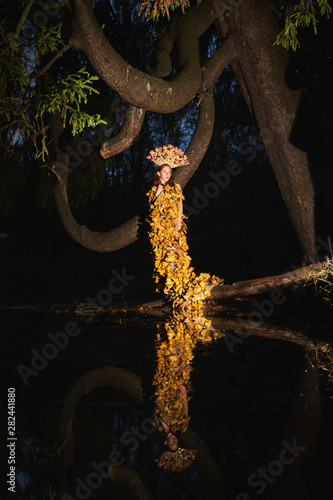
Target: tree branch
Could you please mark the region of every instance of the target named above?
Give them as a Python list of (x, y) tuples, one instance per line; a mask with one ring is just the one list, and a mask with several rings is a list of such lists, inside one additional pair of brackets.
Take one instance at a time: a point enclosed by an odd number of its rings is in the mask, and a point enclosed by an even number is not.
[[(172, 71), (172, 65), (170, 57), (170, 53), (177, 39), (177, 34), (180, 28), (176, 17), (171, 22), (169, 26), (159, 38), (155, 48), (154, 55), (157, 63), (154, 76), (162, 78), (168, 76)], [(196, 6), (192, 6), (188, 11), (192, 17), (198, 38), (202, 35), (216, 19), (217, 15), (209, 0)]]
[(149, 491), (137, 473), (131, 470), (121, 466), (110, 465), (107, 472), (112, 481), (117, 483), (125, 487), (130, 493), (132, 498), (138, 500), (151, 500), (151, 496)]
[(108, 139), (102, 143), (102, 146), (100, 152), (103, 158), (108, 158), (117, 154), (121, 152), (130, 147), (140, 132), (143, 124), (145, 115), (145, 111), (141, 108), (138, 108), (130, 105), (129, 104), (125, 121), (120, 131), (115, 137)]
[(56, 172), (58, 177), (55, 187), (54, 192), (56, 204), (60, 217), (65, 228), (72, 238), (81, 245), (91, 250), (99, 252), (109, 252), (117, 250), (126, 246), (132, 243), (137, 239), (138, 219), (137, 215), (119, 227), (104, 233), (96, 232), (89, 230), (86, 226), (78, 224), (71, 211), (68, 201), (67, 192), (68, 170), (68, 161), (67, 154), (59, 149), (58, 142), (63, 129), (61, 115), (57, 113), (51, 116), (52, 130), (56, 153), (57, 160), (52, 167)]
[(53, 58), (51, 58), (49, 62), (34, 76), (30, 79), (29, 84), (29, 85), (34, 82), (37, 78), (41, 76), (55, 63), (58, 58), (62, 56), (65, 52), (71, 48), (72, 48), (72, 46), (69, 42), (67, 45), (63, 46)]
[(212, 88), (200, 95), (200, 109), (198, 123), (195, 132), (186, 152), (189, 162), (189, 164), (176, 169), (174, 176), (177, 181), (183, 188), (195, 172), (199, 166), (207, 150), (212, 136), (215, 117), (215, 109), (213, 97), (213, 93)]
[(35, 0), (30, 0), (25, 7), (22, 13), (18, 22), (13, 36), (15, 40), (16, 39), (17, 39), (19, 35), (23, 25)]
[(90, 0), (74, 0), (75, 11), (74, 26), (74, 36), (76, 40), (76, 47), (84, 51), (96, 71), (104, 81), (124, 99), (133, 105), (154, 112), (170, 113), (182, 108), (197, 94), (201, 81), (201, 72), (199, 56), (198, 38), (190, 11), (184, 16), (177, 18), (177, 42), (179, 49), (179, 57), (181, 70), (178, 76), (172, 81), (165, 81), (138, 70), (125, 61), (113, 48), (106, 38), (96, 20)]

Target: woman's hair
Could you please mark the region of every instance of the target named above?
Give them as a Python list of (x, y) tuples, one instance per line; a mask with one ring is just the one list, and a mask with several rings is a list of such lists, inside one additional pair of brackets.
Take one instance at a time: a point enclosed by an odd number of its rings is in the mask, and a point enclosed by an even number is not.
[(176, 185), (173, 174), (173, 171), (171, 167), (167, 164), (163, 164), (163, 165), (158, 166), (156, 171), (155, 174), (154, 181), (154, 185), (158, 185), (160, 182), (160, 178), (158, 175), (159, 172), (165, 167), (169, 167), (171, 171), (171, 175), (169, 180), (165, 183), (173, 187), (177, 186)]

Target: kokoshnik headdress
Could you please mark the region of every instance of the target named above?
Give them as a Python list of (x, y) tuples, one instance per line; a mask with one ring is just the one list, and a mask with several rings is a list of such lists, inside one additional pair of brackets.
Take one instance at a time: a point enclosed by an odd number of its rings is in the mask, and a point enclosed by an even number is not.
[(168, 145), (164, 145), (154, 149), (149, 152), (147, 158), (159, 166), (166, 164), (173, 168), (174, 168), (189, 164), (187, 157), (181, 149), (174, 146), (170, 144)]
[(159, 458), (154, 460), (158, 466), (166, 470), (170, 470), (176, 472), (180, 472), (188, 468), (193, 462), (195, 458), (197, 451), (193, 450), (178, 448), (175, 452), (165, 451)]

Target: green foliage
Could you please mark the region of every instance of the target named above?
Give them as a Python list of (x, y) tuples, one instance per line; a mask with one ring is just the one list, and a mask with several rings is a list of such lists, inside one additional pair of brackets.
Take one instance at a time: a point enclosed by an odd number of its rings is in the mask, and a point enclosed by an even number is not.
[[(73, 135), (80, 133), (86, 127), (94, 127), (99, 124), (106, 124), (99, 114), (91, 115), (81, 110), (81, 103), (87, 104), (89, 95), (93, 93), (98, 94), (97, 90), (93, 88), (92, 83), (99, 78), (91, 75), (84, 69), (80, 69), (76, 74), (71, 74), (49, 87), (47, 92), (43, 93), (36, 106), (36, 113), (35, 117), (40, 123), (40, 130), (43, 124), (43, 119), (46, 113), (54, 113), (59, 112), (62, 118), (64, 127), (69, 125)], [(42, 156), (43, 160), (48, 153), (47, 147), (45, 142), (46, 134), (43, 134), (42, 141), (42, 145), (38, 156)]]
[(104, 123), (99, 114), (91, 115), (82, 110), (82, 104), (87, 104), (89, 95), (99, 92), (92, 85), (99, 77), (90, 75), (86, 70), (82, 69), (76, 73), (69, 75), (52, 85), (46, 85), (42, 77), (48, 66), (41, 66), (42, 60), (49, 54), (56, 52), (65, 45), (61, 39), (61, 22), (55, 26), (45, 27), (30, 41), (16, 39), (12, 34), (7, 32), (6, 26), (4, 22), (0, 26), (0, 89), (1, 93), (0, 102), (0, 144), (7, 152), (12, 153), (28, 141), (32, 142), (35, 146), (37, 156), (41, 156), (44, 161), (49, 152), (47, 145), (48, 138), (47, 133), (49, 126), (49, 114), (57, 112), (61, 114), (64, 126), (69, 127), (73, 135), (80, 133), (86, 126), (93, 127), (100, 123)]
[(32, 46), (34, 50), (36, 65), (40, 63), (40, 58), (49, 52), (53, 53), (57, 51), (60, 46), (65, 46), (61, 38), (61, 33), (62, 23), (58, 23), (57, 25), (48, 27), (43, 27), (39, 33), (33, 38), (32, 42)]
[[(294, 51), (301, 46), (298, 39), (298, 28), (313, 26), (314, 32), (317, 35), (317, 25), (318, 23), (317, 14), (312, 0), (302, 0), (294, 6), (287, 6), (285, 17), (285, 24), (283, 29), (276, 38), (275, 45), (281, 45), (288, 51), (291, 47)], [(329, 0), (318, 0), (317, 3), (320, 10), (320, 15), (325, 16), (329, 19), (332, 9), (328, 1)]]
[(56, 493), (51, 484), (47, 489), (44, 490), (43, 495), (43, 500), (55, 500), (56, 496)]
[(6, 108), (3, 102), (6, 93), (8, 81), (13, 86), (18, 86), (20, 90), (24, 89), (28, 83), (28, 77), (24, 65), (20, 60), (18, 61), (13, 58), (13, 54), (18, 54), (21, 48), (19, 42), (12, 37), (8, 35), (5, 20), (0, 25), (0, 93), (1, 97), (0, 102), (1, 115)]
[[(140, 4), (139, 17), (142, 13), (149, 20), (157, 21), (159, 19), (160, 15), (165, 16), (170, 20), (170, 9), (172, 12), (176, 8), (180, 6), (184, 14), (186, 8), (190, 6), (189, 0), (157, 0), (153, 1), (149, 0), (145, 0)], [(197, 0), (198, 5), (202, 0)]]

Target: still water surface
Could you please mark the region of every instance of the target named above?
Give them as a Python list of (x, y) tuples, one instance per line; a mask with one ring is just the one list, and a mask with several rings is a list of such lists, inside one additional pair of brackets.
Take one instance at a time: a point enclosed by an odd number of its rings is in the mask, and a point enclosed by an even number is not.
[[(154, 500), (189, 499), (226, 499), (234, 500), (267, 499), (324, 499), (331, 475), (333, 392), (328, 371), (314, 369), (307, 353), (309, 344), (330, 334), (329, 326), (287, 321), (250, 327), (242, 337), (237, 331), (238, 317), (216, 315), (208, 322), (203, 318), (177, 318), (120, 311), (111, 314), (84, 316), (55, 314), (51, 311), (12, 310), (0, 312), (0, 319), (3, 335), (3, 362), (2, 393), (6, 395), (8, 386), (16, 390), (15, 493), (7, 491), (1, 498), (39, 500), (52, 498), (67, 499), (113, 499), (150, 498)], [(159, 411), (168, 418), (171, 402), (174, 408), (182, 407), (182, 395), (176, 384), (185, 386), (188, 403), (189, 428), (179, 434), (180, 448), (196, 450), (195, 461), (180, 473), (157, 467), (156, 459), (166, 451), (162, 436), (153, 423)], [(2, 449), (3, 472), (8, 473), (8, 450)], [(6, 403), (2, 412), (3, 433), (6, 437)], [(157, 409), (157, 400), (166, 407)], [(182, 418), (181, 410), (177, 419), (179, 426)]]

